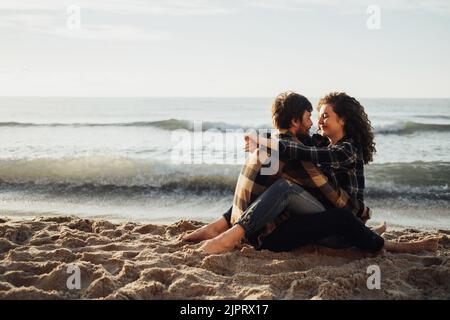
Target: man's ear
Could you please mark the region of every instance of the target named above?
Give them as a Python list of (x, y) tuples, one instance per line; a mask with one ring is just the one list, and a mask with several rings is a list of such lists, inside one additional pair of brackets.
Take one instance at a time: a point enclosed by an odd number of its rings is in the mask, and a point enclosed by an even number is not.
[(298, 127), (300, 126), (301, 122), (301, 120), (299, 119), (292, 119), (291, 122), (291, 127), (299, 128)]

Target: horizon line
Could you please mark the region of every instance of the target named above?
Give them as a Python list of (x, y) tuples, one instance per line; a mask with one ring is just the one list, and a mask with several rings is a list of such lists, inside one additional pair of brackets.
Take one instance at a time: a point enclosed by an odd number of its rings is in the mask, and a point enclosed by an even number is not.
[[(0, 98), (176, 98), (174, 99), (183, 98), (195, 99), (196, 98), (201, 99), (222, 98), (220, 99), (233, 98), (251, 99), (258, 98), (265, 99), (269, 98), (273, 100), (274, 96), (142, 96), (138, 95), (134, 96), (132, 95), (116, 96), (94, 95), (85, 95), (87, 96), (79, 95), (25, 95), (21, 96), (13, 95), (0, 95)], [(358, 99), (450, 99), (450, 96), (446, 97), (404, 97), (396, 96), (398, 97), (380, 96), (362, 96)], [(312, 99), (319, 99), (320, 97), (313, 96)]]

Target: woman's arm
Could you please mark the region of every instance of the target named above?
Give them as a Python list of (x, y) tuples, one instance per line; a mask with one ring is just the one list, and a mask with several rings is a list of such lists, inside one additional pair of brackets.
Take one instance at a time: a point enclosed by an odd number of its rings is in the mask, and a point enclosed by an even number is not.
[(246, 141), (250, 142), (245, 144), (251, 149), (256, 145), (262, 145), (270, 149), (278, 150), (282, 156), (290, 160), (300, 160), (309, 161), (318, 164), (327, 164), (336, 167), (346, 167), (356, 162), (357, 155), (351, 143), (347, 142), (342, 142), (335, 146), (321, 147), (307, 146), (299, 142), (291, 140), (285, 140), (267, 139), (262, 137), (258, 137), (256, 142), (254, 136), (246, 136)]

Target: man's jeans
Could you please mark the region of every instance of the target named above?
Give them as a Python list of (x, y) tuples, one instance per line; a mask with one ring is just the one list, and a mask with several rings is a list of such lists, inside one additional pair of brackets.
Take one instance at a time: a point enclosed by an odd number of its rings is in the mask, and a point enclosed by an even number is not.
[(300, 186), (287, 180), (280, 178), (275, 182), (260, 196), (251, 204), (237, 222), (240, 225), (244, 228), (246, 235), (251, 235), (264, 227), (268, 223), (272, 221), (284, 211), (287, 210), (292, 214), (312, 214), (325, 211), (325, 207), (308, 192)]
[[(237, 222), (237, 224), (241, 225), (245, 231), (246, 237), (254, 235), (264, 227), (268, 223), (272, 221), (286, 209), (292, 215), (299, 215), (320, 213), (325, 211), (326, 209), (321, 203), (308, 192), (300, 186), (287, 180), (280, 178), (274, 183), (260, 196), (251, 204)], [(330, 237), (316, 242), (318, 244), (334, 248), (344, 248), (349, 246), (348, 243), (339, 237)]]

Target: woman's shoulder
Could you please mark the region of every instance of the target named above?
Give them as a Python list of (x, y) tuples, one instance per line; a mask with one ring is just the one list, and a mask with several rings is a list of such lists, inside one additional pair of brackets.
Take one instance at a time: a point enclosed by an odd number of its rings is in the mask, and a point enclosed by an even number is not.
[(340, 140), (337, 144), (338, 145), (347, 146), (345, 147), (351, 148), (356, 152), (358, 152), (360, 150), (362, 150), (361, 146), (357, 143), (351, 138), (344, 137), (344, 138)]
[(363, 161), (363, 147), (359, 144), (355, 142), (352, 138), (345, 138), (340, 141), (340, 143), (344, 146), (345, 146), (347, 150), (348, 150), (356, 155), (356, 160), (359, 161)]

